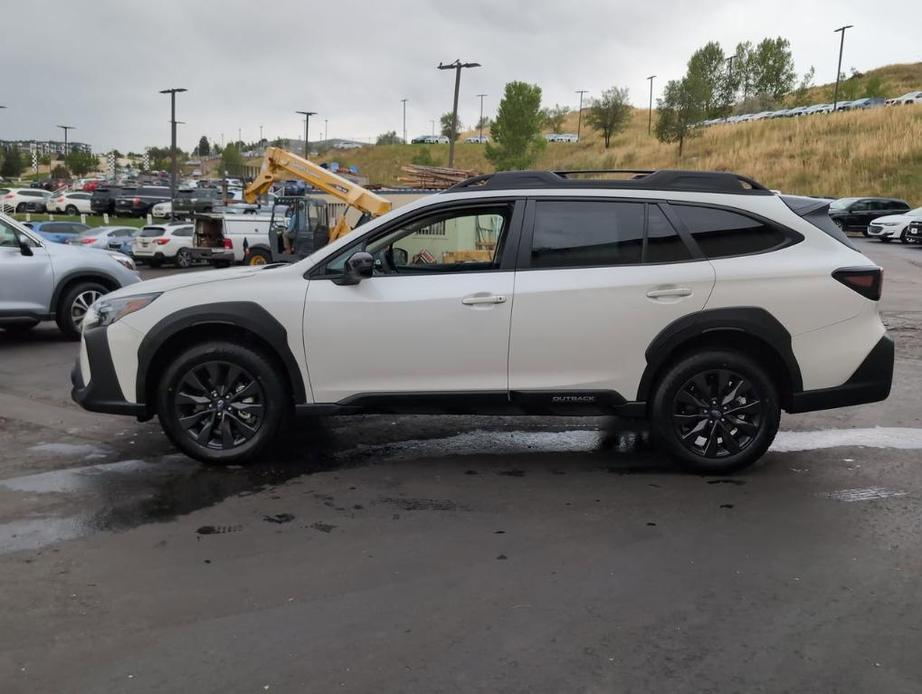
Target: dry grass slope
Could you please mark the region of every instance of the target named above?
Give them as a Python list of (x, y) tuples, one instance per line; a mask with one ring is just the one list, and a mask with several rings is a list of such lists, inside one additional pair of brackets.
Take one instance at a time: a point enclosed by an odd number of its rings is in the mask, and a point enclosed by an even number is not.
[[(770, 187), (792, 193), (837, 196), (855, 195), (891, 195), (907, 199), (913, 204), (922, 204), (922, 105), (918, 105), (728, 125), (713, 126), (687, 142), (683, 156), (679, 161), (676, 146), (661, 143), (647, 133), (647, 110), (636, 110), (628, 127), (606, 151), (598, 134), (583, 127), (583, 139), (579, 144), (550, 143), (535, 166), (550, 169), (638, 168), (684, 168), (704, 170), (728, 170), (751, 176)], [(435, 164), (446, 165), (448, 145), (392, 145), (332, 154), (324, 159), (357, 166), (375, 183), (396, 185), (401, 165), (408, 163), (420, 148), (429, 147)], [(899, 94), (922, 86), (922, 64), (881, 67), (882, 79), (896, 87), (887, 91)], [(486, 172), (492, 170), (481, 145), (457, 144), (455, 166)], [(564, 129), (576, 132), (576, 114), (570, 114)]]

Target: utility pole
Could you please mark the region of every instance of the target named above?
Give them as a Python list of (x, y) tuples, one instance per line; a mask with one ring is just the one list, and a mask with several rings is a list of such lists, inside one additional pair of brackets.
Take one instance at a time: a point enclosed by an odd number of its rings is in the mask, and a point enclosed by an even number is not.
[(435, 133), (435, 120), (430, 120), (432, 129), (432, 134), (434, 137)]
[(63, 155), (66, 161), (68, 145), (68, 131), (76, 128), (73, 126), (61, 125), (57, 125), (57, 127), (62, 129), (64, 133), (64, 144)]
[(850, 28), (853, 28), (853, 25), (846, 25), (834, 30), (834, 33), (840, 33), (840, 46), (834, 93), (834, 97), (833, 112), (835, 112), (837, 107), (838, 90), (839, 86), (841, 71), (841, 67), (844, 44), (844, 39), (845, 31)]
[(263, 125), (259, 125), (259, 130), (260, 136), (259, 134), (260, 143), (262, 142), (263, 138)]
[(480, 117), (478, 122), (479, 130), (479, 138), (482, 145), (483, 142), (483, 98), (488, 94), (478, 94), (480, 101)]
[(308, 158), (309, 148), (308, 141), (309, 143), (309, 118), (317, 114), (316, 112), (304, 111), (296, 111), (296, 113), (300, 114), (305, 116), (305, 137), (304, 146), (303, 150), (304, 158)]
[(580, 140), (582, 110), (583, 96), (589, 90), (577, 90), (574, 92), (579, 94), (578, 122), (577, 142)]
[(328, 119), (324, 119), (324, 141), (328, 140)]
[(159, 91), (162, 94), (170, 94), (171, 102), (171, 174), (170, 178), (171, 204), (171, 220), (174, 219), (173, 209), (175, 204), (175, 200), (177, 177), (177, 156), (176, 133), (176, 121), (175, 104), (176, 94), (188, 91), (184, 88), (172, 88)]
[(648, 122), (648, 135), (652, 133), (652, 110), (653, 88), (653, 81), (657, 75), (652, 75), (647, 77), (649, 84), (649, 99)]
[(457, 135), (457, 117), (461, 70), (467, 68), (473, 68), (482, 66), (478, 63), (463, 63), (457, 58), (453, 63), (446, 64), (440, 63), (436, 68), (440, 70), (456, 70), (455, 81), (451, 131), (450, 134), (448, 168), (452, 168), (453, 164), (455, 140)]
[(400, 101), (402, 101), (403, 111), (403, 143), (406, 144), (407, 142), (406, 113), (406, 106), (408, 99), (404, 98)]

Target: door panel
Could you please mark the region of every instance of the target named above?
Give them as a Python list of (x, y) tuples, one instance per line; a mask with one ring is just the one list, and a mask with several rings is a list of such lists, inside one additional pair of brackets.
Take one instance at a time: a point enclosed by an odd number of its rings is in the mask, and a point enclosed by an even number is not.
[(0, 245), (0, 317), (27, 314), (43, 316), (48, 314), (53, 288), (53, 273), (51, 263), (44, 247), (36, 246), (32, 248), (33, 256), (23, 256), (18, 247), (14, 248)]
[(646, 363), (645, 350), (658, 333), (672, 321), (703, 308), (714, 285), (714, 269), (707, 260), (672, 264), (526, 271), (517, 273), (510, 343), (509, 390), (558, 390), (562, 391), (613, 390), (629, 400), (634, 399)]
[(313, 397), (317, 403), (334, 403), (355, 395), (377, 393), (503, 391), (507, 389), (508, 347), (514, 273), (506, 271), (414, 276), (377, 276), (352, 286), (341, 286), (328, 279), (314, 279), (309, 283), (304, 320), (305, 345)]

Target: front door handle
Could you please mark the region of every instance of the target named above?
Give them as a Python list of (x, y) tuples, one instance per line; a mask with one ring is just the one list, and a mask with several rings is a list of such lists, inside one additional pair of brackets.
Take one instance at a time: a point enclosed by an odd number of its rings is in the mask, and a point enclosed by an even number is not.
[(678, 287), (674, 288), (668, 288), (651, 290), (646, 293), (646, 297), (654, 299), (658, 298), (679, 297), (684, 297), (691, 296), (693, 292), (691, 288)]
[(499, 304), (506, 303), (507, 297), (503, 295), (470, 295), (461, 299), (461, 303), (464, 305)]

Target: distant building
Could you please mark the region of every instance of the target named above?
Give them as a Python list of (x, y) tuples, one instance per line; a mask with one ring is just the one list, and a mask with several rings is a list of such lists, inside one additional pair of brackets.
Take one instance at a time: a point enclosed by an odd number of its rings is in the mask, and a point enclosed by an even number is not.
[[(29, 154), (34, 146), (39, 156), (59, 154), (64, 154), (64, 141), (58, 141), (16, 140), (14, 141), (0, 140), (0, 146), (5, 148), (10, 147), (16, 147), (20, 152)], [(89, 144), (69, 141), (67, 147), (69, 152), (76, 151), (82, 151), (88, 153), (92, 153), (92, 148)]]

